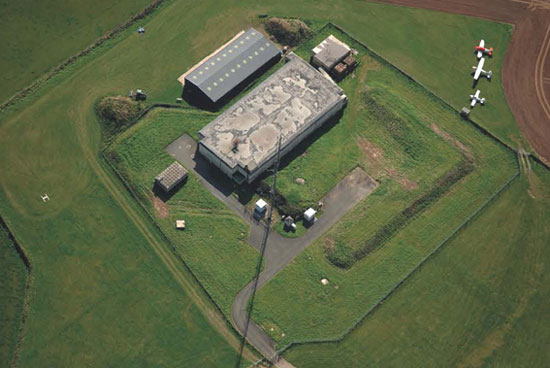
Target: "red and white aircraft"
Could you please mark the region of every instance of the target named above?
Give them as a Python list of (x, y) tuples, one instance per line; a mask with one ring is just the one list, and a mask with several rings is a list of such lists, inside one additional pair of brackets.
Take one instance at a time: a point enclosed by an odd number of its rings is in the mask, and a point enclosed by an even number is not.
[(480, 98), (480, 90), (478, 89), (474, 95), (470, 95), (469, 97), (471, 101), (471, 107), (473, 108), (476, 104), (478, 102), (483, 105), (485, 104), (485, 98)]
[(472, 73), (474, 74), (473, 79), (478, 82), (479, 77), (482, 75), (486, 77), (487, 79), (491, 79), (492, 75), (492, 71), (487, 71), (483, 70), (483, 67), (485, 62), (485, 58), (481, 58), (479, 61), (477, 66), (472, 66), (472, 67), (475, 71)]
[(479, 45), (474, 48), (478, 59), (479, 59), (485, 54), (491, 57), (492, 57), (493, 53), (493, 48), (486, 48), (485, 45), (485, 41), (482, 39), (481, 38)]

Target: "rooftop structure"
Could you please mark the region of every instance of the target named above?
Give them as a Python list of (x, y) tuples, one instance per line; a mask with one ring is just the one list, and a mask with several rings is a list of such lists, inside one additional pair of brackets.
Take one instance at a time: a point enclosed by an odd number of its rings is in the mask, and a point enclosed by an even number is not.
[(165, 192), (169, 192), (186, 178), (187, 178), (188, 174), (187, 170), (181, 165), (177, 162), (175, 162), (168, 167), (158, 175), (157, 175), (155, 179), (155, 183), (161, 187)]
[(348, 45), (347, 45), (332, 35), (330, 35), (312, 50), (312, 63), (317, 66), (323, 68), (327, 71), (331, 71), (333, 68), (350, 54), (351, 50)]
[(346, 104), (347, 98), (342, 90), (335, 84), (328, 80), (304, 60), (292, 53), (287, 56), (287, 63), (271, 76), (240, 100), (225, 111), (199, 132), (199, 152), (211, 162), (238, 183), (254, 181), (259, 175), (273, 164), (276, 158), (279, 136), (281, 141), (281, 157), (288, 152), (325, 122), (338, 113)]
[(280, 59), (281, 52), (273, 43), (268, 40), (259, 32), (251, 28), (238, 34), (234, 38), (183, 75), (178, 80), (184, 84), (185, 89), (198, 96), (193, 97), (206, 98), (208, 102), (215, 104), (257, 72), (274, 62)]

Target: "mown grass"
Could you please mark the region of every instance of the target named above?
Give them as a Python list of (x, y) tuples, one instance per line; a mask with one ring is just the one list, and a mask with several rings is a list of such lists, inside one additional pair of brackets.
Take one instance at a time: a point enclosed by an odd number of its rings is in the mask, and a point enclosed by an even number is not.
[[(27, 251), (36, 270), (31, 287), (31, 308), (18, 364), (22, 367), (51, 366), (178, 366), (229, 366), (233, 364), (234, 350), (207, 322), (192, 293), (175, 280), (117, 200), (131, 204), (122, 187), (110, 185), (111, 177), (98, 167), (93, 157), (101, 145), (100, 129), (93, 111), (94, 102), (102, 96), (126, 94), (130, 89), (144, 88), (152, 102), (172, 102), (182, 92), (177, 77), (229, 37), (249, 25), (257, 25), (257, 13), (307, 17), (318, 20), (330, 18), (341, 25), (438, 92), (452, 95), (459, 106), (469, 91), (466, 76), (448, 71), (463, 69), (456, 63), (469, 67), (471, 46), (481, 34), (502, 52), (509, 37), (509, 27), (471, 18), (365, 2), (267, 2), (243, 1), (238, 3), (181, 1), (169, 3), (154, 16), (143, 21), (147, 32), (139, 37), (131, 28), (67, 68), (0, 116), (0, 211)], [(43, 35), (54, 44), (64, 42), (73, 35), (52, 21), (64, 7), (61, 2), (38, 4), (25, 2), (22, 14), (29, 15), (33, 8), (49, 8), (56, 15), (37, 9), (45, 18), (32, 18), (32, 27), (14, 27), (7, 40), (23, 33), (39, 40)], [(495, 79), (490, 90), (491, 106), (473, 113), (485, 114), (483, 124), (504, 138), (520, 136)], [(23, 59), (36, 61), (39, 72), (49, 70), (51, 58), (59, 56), (44, 40), (37, 41), (41, 55), (36, 57), (18, 55), (18, 47), (32, 43), (19, 40), (16, 48), (2, 48), (2, 56), (11, 60), (6, 69), (26, 78), (28, 73), (14, 66)], [(111, 15), (95, 3), (90, 3), (94, 10), (84, 12), (91, 15), (97, 10), (105, 20)], [(42, 203), (37, 195), (46, 192), (53, 198), (48, 204)], [(491, 66), (496, 75), (501, 74), (498, 56)], [(82, 21), (81, 31), (90, 36), (89, 23)], [(51, 27), (56, 27), (63, 39), (52, 36)], [(25, 24), (16, 18), (14, 25)], [(524, 326), (532, 326), (532, 318)]]
[[(460, 118), (456, 113), (413, 82), (390, 67), (365, 58), (361, 67), (368, 67), (364, 82), (359, 87), (358, 100), (350, 99), (346, 114), (356, 109), (355, 120), (368, 122), (360, 137), (371, 144), (362, 162), (366, 171), (382, 183), (376, 190), (258, 292), (256, 304), (256, 320), (265, 326), (278, 326), (272, 336), (282, 346), (292, 341), (333, 338), (342, 333), (415, 266), (513, 175), (517, 169), (514, 155), (509, 151)], [(444, 189), (432, 187), (455, 170), (457, 163), (467, 159), (469, 167), (467, 176), (458, 176), (459, 181)], [(388, 175), (396, 168), (403, 175), (419, 184), (417, 190), (406, 190), (400, 184), (399, 179)], [(398, 226), (393, 226), (396, 218), (410, 212), (410, 216)], [(408, 211), (415, 202), (423, 211)], [(320, 278), (329, 278), (329, 286), (321, 285)], [(376, 239), (376, 246), (371, 249), (369, 239)], [(352, 268), (346, 270), (335, 268), (333, 264)], [(390, 232), (384, 231), (380, 240), (381, 231), (389, 226)], [(429, 199), (424, 207), (424, 197)], [(431, 198), (435, 192), (437, 201)], [(303, 160), (313, 159), (308, 155)], [(373, 151), (380, 160), (374, 158)]]
[(0, 366), (4, 367), (8, 367), (13, 357), (20, 330), (22, 319), (22, 309), (24, 304), (25, 294), (25, 287), (27, 276), (27, 272), (23, 263), (16, 251), (5, 229), (0, 224), (0, 263), (3, 267), (0, 267), (0, 305)]
[(8, 98), (63, 61), (89, 45), (96, 39), (105, 34), (115, 26), (125, 21), (148, 5), (152, 0), (124, 1), (116, 1), (76, 2), (65, 0), (48, 0), (39, 2), (25, 0), (21, 1), (7, 1), (0, 3), (0, 23), (3, 29), (3, 35), (0, 39), (0, 49), (2, 53), (0, 57), (0, 103)]
[[(202, 184), (195, 175), (191, 173), (188, 181), (165, 202), (160, 205), (166, 213), (162, 217), (152, 203), (152, 192), (154, 177), (175, 160), (165, 151), (165, 147), (185, 132), (196, 139), (198, 131), (216, 115), (199, 111), (156, 109), (118, 138), (109, 151), (114, 152), (117, 170), (126, 178), (151, 216), (193, 271), (205, 288), (230, 320), (231, 316), (231, 304), (234, 297), (253, 277), (259, 254), (246, 243), (249, 230), (248, 225), (211, 194)], [(185, 219), (187, 224), (186, 231), (175, 230), (175, 219)]]
[[(548, 289), (550, 254), (547, 250), (550, 231), (547, 225), (550, 220), (548, 209), (550, 205), (550, 176), (548, 171), (536, 165), (530, 178), (538, 188), (534, 190), (526, 175), (517, 180), (472, 223), (427, 263), (402, 287), (387, 300), (341, 343), (297, 346), (286, 353), (285, 358), (300, 367), (315, 367), (362, 366), (366, 364), (377, 366), (424, 366), (428, 367), (459, 366), (544, 366), (550, 357), (546, 346), (550, 338), (547, 321), (550, 316), (547, 303), (550, 297)], [(535, 200), (530, 196), (529, 191), (537, 193)]]

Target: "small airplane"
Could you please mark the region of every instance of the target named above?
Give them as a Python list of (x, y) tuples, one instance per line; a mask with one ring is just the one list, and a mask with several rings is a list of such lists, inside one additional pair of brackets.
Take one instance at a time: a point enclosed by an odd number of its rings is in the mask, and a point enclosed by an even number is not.
[(478, 102), (483, 105), (485, 104), (485, 98), (479, 98), (480, 92), (479, 88), (474, 95), (470, 95), (469, 98), (471, 101), (471, 107), (473, 108), (476, 104)]
[(482, 39), (481, 38), (479, 45), (474, 47), (476, 54), (478, 59), (481, 59), (484, 54), (486, 54), (491, 57), (492, 57), (493, 53), (493, 48), (486, 48), (485, 45), (485, 41)]
[(473, 79), (478, 82), (479, 77), (482, 75), (486, 77), (487, 79), (491, 79), (492, 75), (492, 71), (487, 71), (483, 70), (483, 67), (485, 62), (485, 58), (482, 57), (479, 61), (478, 65), (471, 68), (475, 70), (473, 73), (474, 75)]

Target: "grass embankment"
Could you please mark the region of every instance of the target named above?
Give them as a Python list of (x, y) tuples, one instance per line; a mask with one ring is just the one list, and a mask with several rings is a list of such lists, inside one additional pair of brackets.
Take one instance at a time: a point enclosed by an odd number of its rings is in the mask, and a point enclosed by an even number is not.
[[(248, 225), (205, 189), (197, 177), (191, 172), (188, 181), (165, 202), (153, 196), (152, 189), (155, 176), (175, 160), (164, 151), (165, 147), (185, 132), (196, 139), (198, 130), (212, 120), (215, 115), (198, 111), (174, 110), (162, 110), (156, 109), (118, 138), (111, 149), (115, 153), (114, 160), (119, 171), (127, 180), (138, 195), (139, 199), (186, 262), (225, 314), (230, 319), (230, 308), (234, 297), (242, 287), (252, 279), (259, 254), (246, 243), (249, 229)], [(175, 230), (175, 219), (185, 219), (187, 224), (186, 231)]]
[[(452, 366), (473, 367), (486, 366), (545, 366), (550, 356), (546, 347), (550, 338), (548, 301), (550, 297), (550, 283), (548, 242), (550, 238), (550, 211), (550, 174), (540, 166), (536, 165), (530, 175), (531, 183), (525, 175), (518, 179), (472, 223), (424, 266), (341, 343), (297, 346), (286, 353), (285, 358), (300, 367), (340, 367), (344, 361), (346, 366), (424, 366), (431, 367)], [(536, 193), (536, 198), (532, 198), (529, 193)]]
[[(510, 152), (461, 119), (455, 112), (433, 97), (422, 88), (390, 67), (373, 59), (365, 58), (353, 81), (357, 81), (357, 92), (351, 96), (346, 114), (354, 114), (353, 122), (362, 122), (366, 128), (360, 133), (355, 132), (355, 146), (361, 147), (363, 155), (359, 162), (367, 172), (381, 182), (379, 188), (362, 202), (263, 288), (259, 292), (256, 304), (257, 321), (267, 328), (276, 327), (273, 332), (267, 330), (281, 346), (294, 340), (334, 338), (346, 330), (469, 216), (475, 211), (516, 172), (515, 156)], [(314, 143), (301, 160), (302, 165), (317, 158), (309, 154), (318, 142)], [(361, 68), (368, 68), (364, 81), (360, 82)], [(461, 167), (467, 169), (468, 175), (455, 175)], [(330, 136), (337, 129), (337, 125), (318, 141)], [(328, 278), (330, 283), (324, 287), (320, 282), (321, 278)], [(350, 268), (345, 270), (334, 267), (333, 263)], [(348, 138), (344, 147), (353, 150)], [(350, 124), (345, 115), (340, 124)], [(308, 164), (313, 167), (322, 161)], [(449, 187), (445, 179), (452, 179)]]
[(21, 326), (22, 318), (22, 313), (25, 297), (25, 288), (27, 277), (27, 273), (23, 261), (21, 260), (4, 227), (0, 223), (0, 265), (0, 302), (0, 366), (4, 367), (8, 367), (13, 357)]
[[(341, 180), (356, 167), (369, 168), (369, 162), (364, 152), (383, 143), (386, 149), (385, 158), (380, 157), (376, 160), (388, 159), (385, 171), (369, 172), (376, 179), (393, 178), (415, 193), (427, 189), (433, 181), (452, 168), (460, 159), (460, 155), (441, 139), (431, 130), (424, 127), (418, 117), (409, 112), (409, 106), (405, 103), (398, 101), (398, 108), (381, 102), (393, 100), (392, 96), (380, 88), (366, 89), (364, 83), (370, 83), (381, 66), (363, 48), (333, 27), (325, 27), (322, 31), (297, 49), (296, 53), (307, 60), (311, 49), (329, 35), (333, 34), (360, 51), (359, 58), (362, 65), (353, 74), (340, 83), (349, 99), (349, 104), (339, 121), (330, 122), (290, 155), (292, 160), (285, 158), (278, 179), (278, 189), (292, 206), (305, 209), (315, 205)], [(298, 178), (305, 179), (304, 185), (296, 182)], [(404, 120), (410, 120), (413, 124), (407, 124)], [(387, 76), (379, 75), (379, 80)], [(407, 198), (415, 198), (412, 194)]]
[(121, 1), (114, 2), (102, 0), (93, 2), (75, 2), (68, 0), (51, 0), (38, 2), (25, 0), (23, 1), (12, 1), (0, 3), (0, 23), (3, 29), (3, 35), (0, 39), (0, 49), (2, 53), (0, 60), (0, 103), (7, 99), (45, 73), (79, 51), (110, 30), (147, 6), (153, 0)]

